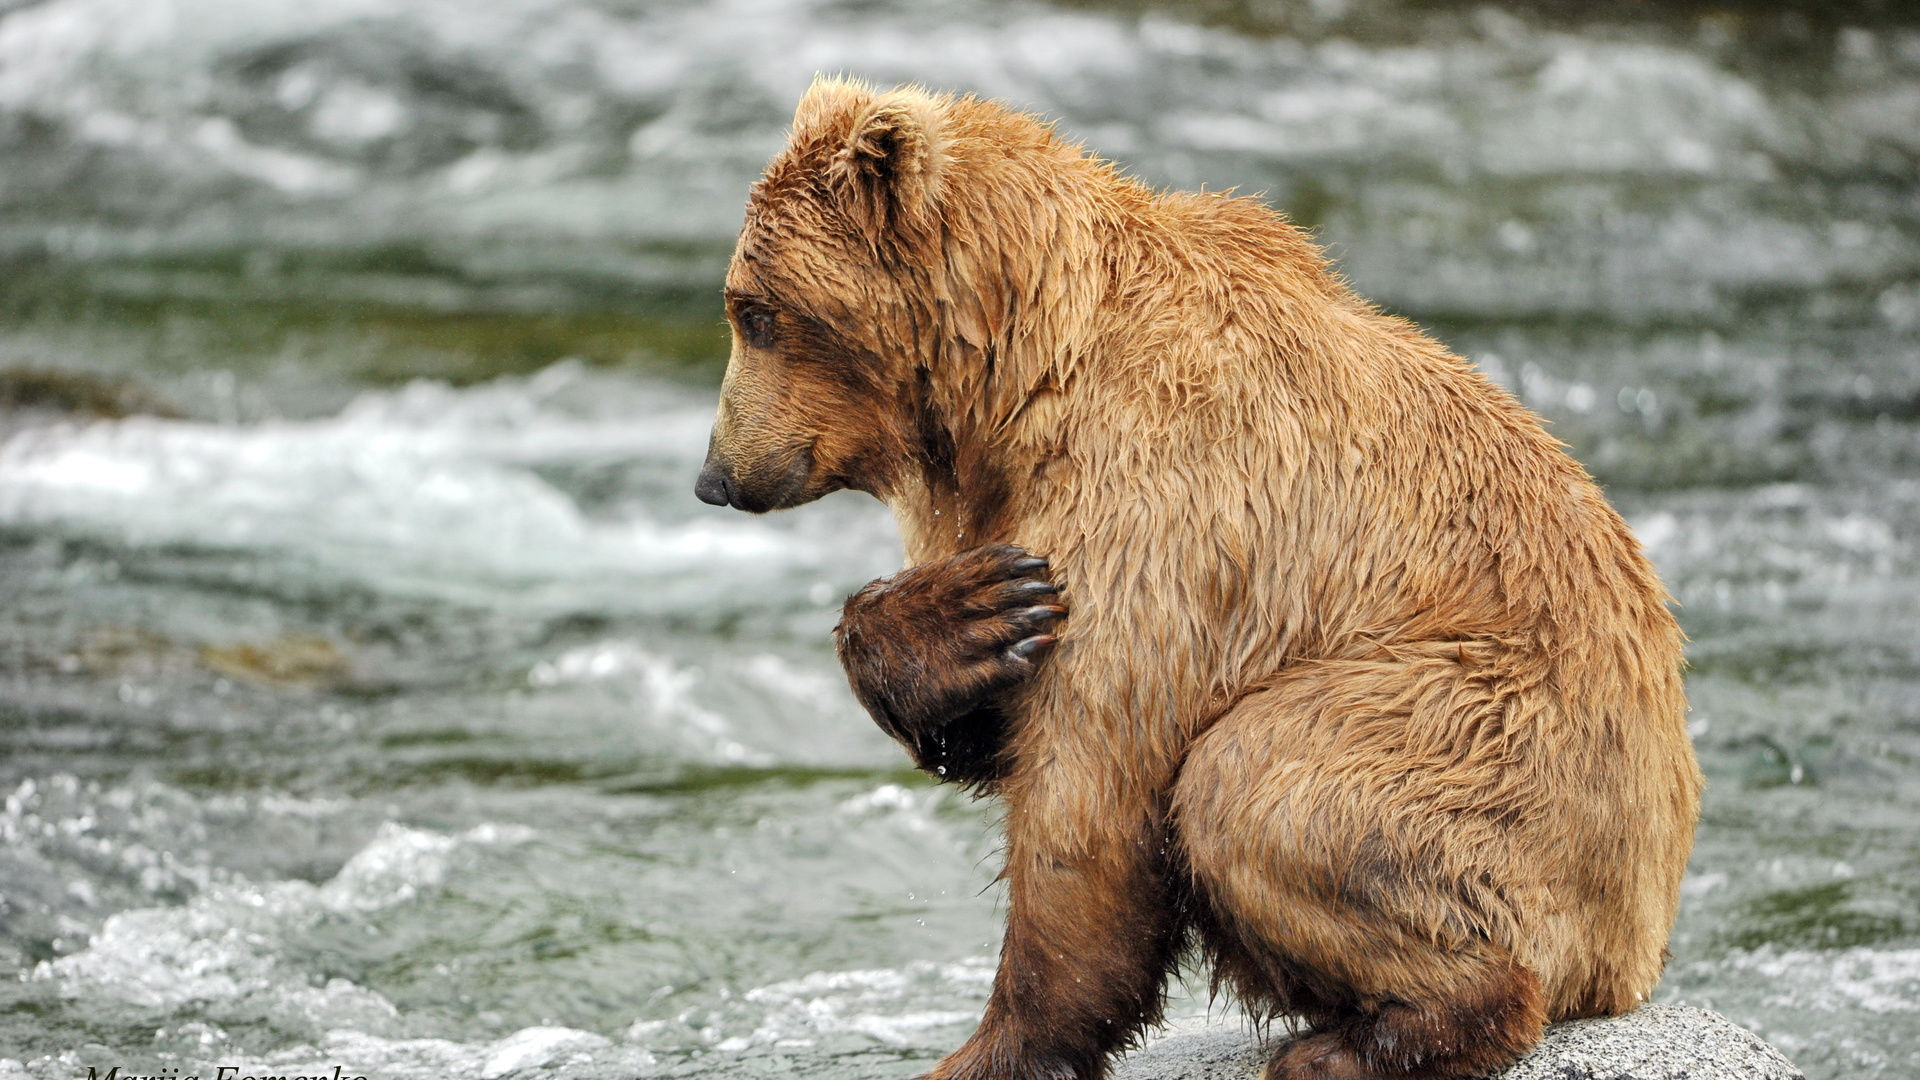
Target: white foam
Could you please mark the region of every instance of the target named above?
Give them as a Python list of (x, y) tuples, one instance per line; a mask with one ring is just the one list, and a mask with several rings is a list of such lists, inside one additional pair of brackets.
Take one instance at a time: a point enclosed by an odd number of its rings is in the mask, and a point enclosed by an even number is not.
[(542, 1026), (524, 1029), (490, 1046), (480, 1069), (482, 1080), (493, 1080), (526, 1069), (547, 1065), (564, 1054), (580, 1054), (611, 1047), (611, 1041), (596, 1034), (563, 1027)]
[(735, 997), (722, 989), (717, 1009), (688, 1008), (671, 1019), (639, 1019), (627, 1031), (627, 1042), (667, 1054), (693, 1050), (735, 1054), (754, 1050), (811, 1048), (817, 1053), (854, 1052), (877, 1045), (934, 1050), (952, 1047), (967, 1026), (977, 1022), (992, 986), (996, 965), (985, 957), (950, 963), (914, 962), (901, 967), (821, 971), (755, 988)]
[(893, 824), (916, 834), (931, 835), (944, 832), (934, 814), (951, 796), (951, 789), (943, 787), (917, 790), (890, 783), (844, 801), (838, 809), (850, 817), (862, 818), (883, 815)]
[[(75, 860), (92, 872), (104, 871), (137, 880), (146, 892), (159, 893), (188, 887), (209, 888), (214, 872), (196, 852), (175, 849), (181, 837), (191, 837), (203, 829), (202, 813), (210, 809), (179, 790), (147, 780), (119, 786), (103, 786), (97, 781), (83, 782), (69, 773), (22, 780), (8, 793), (0, 810), (0, 844), (5, 846), (13, 872), (33, 876), (71, 872)], [(68, 891), (93, 889), (85, 877), (69, 882)], [(265, 813), (277, 813), (268, 799), (249, 804)], [(247, 801), (236, 798), (227, 807), (248, 806)]]
[(1783, 1008), (1835, 1013), (1863, 1010), (1877, 1014), (1900, 1014), (1920, 1012), (1920, 949), (1883, 949), (1857, 947), (1834, 951), (1764, 949), (1730, 958), (1720, 965), (1723, 969), (1772, 983), (1765, 998), (1767, 1004)]
[(609, 417), (583, 417), (545, 407), (544, 399), (577, 370), (569, 366), (531, 380), (509, 380), (468, 391), (422, 382), (396, 392), (367, 394), (335, 418), (236, 427), (145, 418), (23, 431), (0, 446), (0, 523), (66, 527), (139, 545), (174, 544), (244, 549), (291, 556), (389, 591), (483, 602), (629, 604), (645, 609), (682, 604), (724, 605), (751, 586), (784, 585), (799, 601), (807, 582), (784, 583), (788, 570), (818, 562), (824, 555), (792, 531), (745, 520), (669, 522), (635, 513), (615, 520), (589, 519), (570, 498), (533, 472), (534, 465), (654, 459), (691, 478), (697, 466), (712, 408), (703, 402)]
[(1630, 522), (1633, 531), (1643, 547), (1650, 555), (1659, 552), (1676, 537), (1680, 530), (1679, 522), (1671, 512), (1659, 511)]
[(1784, 136), (1760, 92), (1753, 85), (1713, 63), (1708, 57), (1672, 47), (1598, 42), (1571, 37), (1550, 37), (1551, 57), (1534, 78), (1534, 92), (1519, 99), (1523, 104), (1497, 115), (1487, 127), (1486, 164), (1495, 171), (1519, 174), (1609, 173), (1703, 174), (1726, 170), (1751, 148), (1778, 144)]
[(411, 901), (424, 891), (438, 887), (446, 877), (454, 855), (463, 842), (488, 844), (525, 842), (534, 834), (524, 827), (483, 826), (457, 837), (386, 823), (370, 844), (354, 855), (333, 878), (320, 888), (315, 899), (333, 910), (343, 912), (371, 912)]
[(538, 662), (528, 673), (529, 684), (541, 689), (573, 684), (615, 683), (633, 686), (646, 706), (648, 716), (673, 730), (699, 737), (723, 761), (760, 765), (773, 764), (774, 756), (751, 750), (736, 738), (733, 725), (724, 715), (699, 704), (694, 692), (704, 672), (681, 666), (633, 641), (609, 640), (570, 650), (550, 660)]
[(481, 826), (455, 837), (389, 823), (327, 883), (317, 886), (302, 881), (213, 883), (182, 906), (133, 909), (110, 916), (84, 950), (36, 966), (31, 978), (58, 982), (65, 997), (103, 996), (154, 1009), (170, 1009), (193, 1003), (250, 1000), (266, 1001), (274, 1014), (311, 1026), (385, 1027), (399, 1015), (383, 996), (338, 977), (317, 988), (302, 973), (279, 962), (285, 937), (330, 913), (354, 917), (409, 902), (443, 883), (456, 856), (466, 846), (524, 842), (533, 834), (521, 827)]
[(280, 1075), (299, 1073), (331, 1077), (334, 1065), (345, 1065), (366, 1075), (405, 1080), (490, 1080), (545, 1069), (561, 1069), (561, 1074), (600, 1077), (646, 1075), (656, 1064), (653, 1054), (642, 1048), (618, 1045), (597, 1033), (544, 1024), (522, 1029), (492, 1042), (464, 1042), (440, 1038), (407, 1038), (383, 1036), (351, 1029), (327, 1031), (319, 1046), (301, 1045), (256, 1058), (230, 1053), (208, 1060), (210, 1065), (238, 1065), (240, 1074), (257, 1071)]
[[(475, 218), (575, 215), (584, 236), (596, 213), (670, 229), (730, 230), (737, 222), (737, 188), (778, 144), (793, 99), (819, 70), (969, 89), (1019, 104), (1155, 133), (1148, 151), (1221, 150), (1295, 162), (1420, 158), (1448, 163), (1464, 151), (1493, 173), (1737, 174), (1755, 152), (1806, 153), (1784, 111), (1706, 51), (1654, 43), (1597, 41), (1510, 24), (1491, 40), (1466, 36), (1410, 47), (1262, 40), (1162, 19), (976, 5), (865, 7), (856, 21), (823, 0), (725, 0), (701, 6), (655, 5), (618, 13), (562, 0), (508, 0), (480, 6), (432, 0), (364, 0), (315, 6), (288, 0), (47, 0), (0, 22), (0, 106), (63, 118), (102, 143), (139, 146), (174, 170), (224, 172), (258, 179), (294, 196), (328, 194), (336, 183), (376, 184), (336, 160), (250, 143), (230, 121), (209, 129), (209, 86), (223, 57), (270, 41), (353, 40), (373, 18), (389, 20), (406, 44), (480, 65), (538, 115), (549, 141), (536, 148), (484, 146), (425, 185), (493, 202)], [(346, 154), (404, 132), (428, 111), (403, 83), (370, 83), (367, 71), (291, 68), (263, 93), (303, 124), (310, 141)], [(626, 136), (635, 175), (610, 182), (602, 198), (526, 200), (525, 189), (567, 183), (580, 195), (597, 183), (578, 174), (606, 155), (579, 152), (605, 133), (583, 100), (646, 104), (654, 119)], [(1896, 82), (1853, 92), (1822, 123), (1884, 139), (1913, 108), (1911, 91)], [(680, 163), (740, 173), (725, 183), (685, 183)], [(646, 184), (675, 186), (684, 197), (667, 208), (631, 195)], [(573, 165), (521, 173), (513, 163), (542, 157)]]
[(818, 1036), (851, 1034), (894, 1046), (945, 1041), (946, 1029), (978, 1021), (979, 1009), (952, 1009), (954, 999), (984, 1002), (992, 982), (995, 967), (990, 960), (974, 959), (949, 964), (919, 963), (896, 969), (865, 969), (815, 973), (748, 991), (744, 1000), (767, 1011), (752, 1035), (735, 1037), (730, 1049), (804, 1042)]

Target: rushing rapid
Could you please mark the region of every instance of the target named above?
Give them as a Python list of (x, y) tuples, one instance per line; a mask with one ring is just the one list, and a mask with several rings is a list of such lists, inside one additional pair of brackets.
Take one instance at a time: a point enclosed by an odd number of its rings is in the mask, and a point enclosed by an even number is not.
[[(1920, 183), (1920, 19), (1867, 4), (1667, 4), (1658, 15), (1341, 0), (1277, 7), (1145, 3), (451, 0), (0, 0), (0, 965), (0, 1080), (235, 1067), (393, 1077), (910, 1076), (963, 1039), (987, 998), (998, 935), (992, 807), (921, 779), (851, 701), (828, 644), (840, 599), (902, 558), (885, 510), (853, 494), (763, 519), (702, 506), (693, 497), (724, 339), (715, 294), (746, 192), (816, 70), (981, 92), (1058, 117), (1064, 129), (1154, 183), (1254, 190), (1318, 232), (1361, 292), (1430, 327), (1550, 420), (1625, 513), (1674, 592), (1690, 643), (1691, 728), (1711, 785), (1661, 999), (1713, 1007), (1771, 1039), (1815, 1079), (1907, 1077), (1920, 1062)], [(1234, 1016), (1196, 981), (1174, 1014)]]

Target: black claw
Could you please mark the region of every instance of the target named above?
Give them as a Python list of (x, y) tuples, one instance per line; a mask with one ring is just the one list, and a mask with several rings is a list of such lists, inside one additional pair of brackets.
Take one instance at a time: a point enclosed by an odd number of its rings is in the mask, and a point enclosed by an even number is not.
[(1009, 648), (1008, 653), (1012, 656), (1022, 659), (1029, 658), (1046, 646), (1051, 644), (1057, 639), (1052, 635), (1043, 635), (1030, 636), (1018, 642)]
[(1047, 558), (1036, 556), (1028, 556), (1013, 563), (1011, 569), (1018, 571), (1027, 571), (1046, 567), (1048, 563)]
[(1032, 623), (1036, 623), (1053, 619), (1065, 615), (1064, 609), (1056, 606), (1034, 606), (1018, 612), (1014, 617)]
[(1055, 586), (1049, 582), (1041, 581), (1024, 581), (1014, 585), (1018, 591), (1030, 593), (1049, 593), (1057, 591)]

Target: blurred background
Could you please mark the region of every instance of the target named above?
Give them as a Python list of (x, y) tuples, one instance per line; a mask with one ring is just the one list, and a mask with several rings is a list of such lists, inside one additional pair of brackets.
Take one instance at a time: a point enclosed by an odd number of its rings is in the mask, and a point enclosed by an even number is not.
[[(1773, 1040), (1817, 1080), (1920, 1075), (1920, 8), (1895, 0), (1200, 0), (942, 0), (0, 0), (0, 971), (0, 1080), (235, 1065), (401, 1077), (911, 1076), (964, 1037), (985, 1000), (999, 928), (991, 808), (924, 783), (850, 700), (827, 643), (841, 597), (901, 559), (885, 512), (850, 494), (764, 520), (701, 506), (690, 496), (727, 342), (716, 291), (747, 192), (815, 71), (973, 91), (1039, 111), (1153, 184), (1257, 191), (1318, 234), (1363, 293), (1427, 326), (1546, 416), (1627, 514), (1678, 598), (1691, 643), (1692, 729), (1712, 784), (1661, 999), (1715, 1007)], [(1204, 987), (1177, 995), (1176, 1014), (1206, 1014)]]

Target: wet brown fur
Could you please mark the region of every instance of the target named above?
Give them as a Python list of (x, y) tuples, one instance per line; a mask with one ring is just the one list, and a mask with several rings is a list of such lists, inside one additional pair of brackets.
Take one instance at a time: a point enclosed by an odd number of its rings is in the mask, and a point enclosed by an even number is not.
[(820, 80), (800, 103), (790, 143), (754, 191), (727, 289), (737, 332), (708, 467), (746, 510), (793, 505), (840, 487), (870, 491), (893, 508), (914, 567), (1004, 541), (1047, 556), (1068, 615), (1051, 658), (999, 700), (1005, 727), (992, 775), (1006, 808), (1009, 919), (995, 990), (979, 1030), (929, 1075), (940, 1078), (1089, 1077), (1159, 1013), (1163, 981), (1193, 927), (1223, 979), (1257, 1012), (1304, 1016), (1315, 1032), (1277, 1052), (1269, 1077), (1464, 1077), (1504, 1063), (1534, 1044), (1545, 1020), (1629, 1011), (1656, 982), (1695, 823), (1699, 778), (1684, 728), (1680, 637), (1652, 568), (1588, 476), (1512, 397), (1413, 327), (1356, 298), (1305, 235), (1253, 199), (1150, 191), (1061, 140), (1045, 125), (989, 102)]

